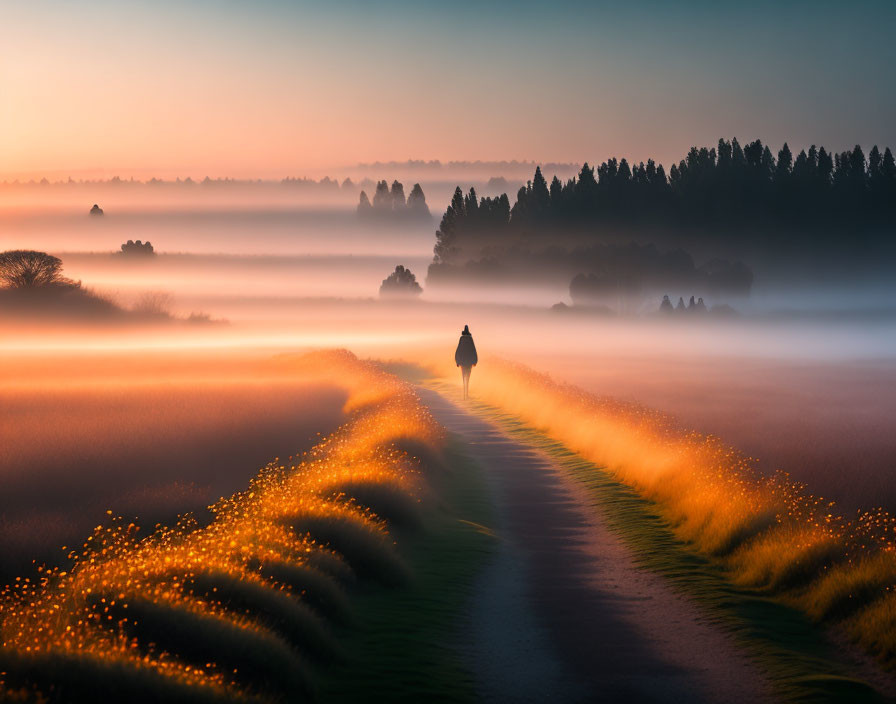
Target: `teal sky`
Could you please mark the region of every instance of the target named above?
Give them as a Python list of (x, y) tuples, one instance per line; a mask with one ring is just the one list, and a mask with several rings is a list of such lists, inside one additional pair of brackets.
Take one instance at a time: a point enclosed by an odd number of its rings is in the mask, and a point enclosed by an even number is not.
[(638, 160), (653, 156), (668, 164), (693, 144), (710, 144), (723, 135), (802, 147), (814, 142), (837, 149), (874, 143), (896, 145), (896, 94), (894, 90), (896, 2), (678, 2), (492, 2), (484, 6), (474, 2), (168, 2), (136, 3), (87, 0), (77, 3), (36, 0), (6, 8), (0, 34), (0, 172), (4, 175), (72, 171), (233, 175), (312, 174), (363, 160), (470, 159), (600, 160), (614, 154)]

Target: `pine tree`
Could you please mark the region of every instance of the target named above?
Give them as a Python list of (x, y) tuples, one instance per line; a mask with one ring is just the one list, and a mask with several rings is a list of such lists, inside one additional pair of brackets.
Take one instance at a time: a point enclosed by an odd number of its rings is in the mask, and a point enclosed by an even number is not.
[(391, 187), (390, 197), (392, 210), (396, 212), (403, 212), (407, 206), (402, 183), (394, 180)]
[(792, 154), (787, 143), (785, 142), (782, 148), (778, 153), (777, 167), (775, 173), (775, 179), (783, 182), (788, 180), (791, 174), (793, 166), (793, 159)]
[(890, 148), (886, 147), (881, 164), (881, 174), (884, 181), (891, 190), (896, 184), (896, 163)]
[(385, 180), (383, 180), (377, 183), (373, 201), (373, 207), (378, 211), (386, 211), (391, 210), (392, 204), (392, 200), (388, 184)]
[(551, 182), (549, 191), (551, 207), (554, 210), (560, 209), (561, 205), (563, 186), (555, 174)]
[(550, 195), (547, 183), (542, 174), (540, 166), (537, 166), (532, 183), (532, 191), (533, 205), (536, 212), (542, 213), (547, 211), (550, 206)]
[(868, 162), (868, 172), (869, 178), (873, 181), (880, 177), (880, 172), (882, 164), (882, 157), (878, 148), (875, 144), (869, 153)]
[(430, 213), (423, 190), (419, 183), (415, 183), (409, 196), (407, 202), (408, 208), (416, 214), (423, 215), (429, 217)]
[(822, 180), (829, 181), (833, 174), (833, 158), (830, 153), (827, 152), (824, 147), (820, 147), (818, 154), (818, 173)]
[(460, 251), (457, 243), (459, 226), (465, 219), (464, 202), (464, 197), (459, 185), (455, 191), (451, 202), (442, 218), (439, 228), (436, 233), (436, 244), (434, 248), (435, 262), (440, 263), (451, 263)]
[(359, 201), (357, 208), (357, 213), (360, 215), (365, 216), (371, 213), (372, 209), (372, 206), (366, 192), (362, 190), (360, 194)]
[(764, 146), (760, 162), (760, 168), (763, 179), (771, 179), (774, 174), (776, 166), (775, 160), (768, 146)]

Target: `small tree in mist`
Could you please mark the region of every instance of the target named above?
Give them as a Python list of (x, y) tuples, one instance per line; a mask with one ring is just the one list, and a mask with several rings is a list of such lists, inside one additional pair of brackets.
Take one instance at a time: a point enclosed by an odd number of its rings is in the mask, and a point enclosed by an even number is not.
[(403, 222), (413, 222), (419, 220), (429, 220), (431, 216), (423, 191), (419, 183), (415, 184), (409, 196), (405, 196), (404, 185), (395, 179), (390, 187), (385, 179), (376, 183), (375, 190), (372, 201), (368, 197), (366, 191), (361, 190), (357, 212), (359, 216), (372, 218), (380, 221)]
[(404, 192), (403, 184), (394, 179), (391, 188), (391, 193), (392, 207), (393, 211), (400, 212), (405, 211), (407, 204)]
[(415, 183), (407, 201), (407, 205), (410, 211), (418, 215), (424, 215), (429, 216), (430, 212), (426, 202), (425, 195), (419, 183)]
[(370, 213), (372, 209), (371, 203), (365, 191), (360, 191), (359, 203), (357, 207), (357, 213), (360, 215), (366, 215)]
[(392, 208), (392, 197), (390, 193), (388, 183), (384, 180), (377, 183), (376, 189), (373, 200), (373, 207), (380, 211), (390, 211)]
[(380, 297), (413, 297), (422, 294), (422, 288), (417, 281), (415, 275), (408, 269), (402, 265), (398, 265), (393, 273), (390, 274), (382, 283), (380, 289)]
[(0, 253), (0, 281), (9, 289), (32, 289), (56, 287), (74, 288), (79, 285), (61, 275), (62, 261), (58, 258), (43, 252), (31, 250), (11, 250)]

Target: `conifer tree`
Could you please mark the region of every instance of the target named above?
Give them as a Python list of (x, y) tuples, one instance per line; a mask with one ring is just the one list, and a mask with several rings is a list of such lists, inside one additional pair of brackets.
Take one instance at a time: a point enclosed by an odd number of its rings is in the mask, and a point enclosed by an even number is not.
[(389, 189), (388, 183), (384, 180), (377, 183), (376, 190), (373, 201), (373, 207), (378, 211), (388, 211), (392, 209), (392, 198)]
[(392, 211), (403, 212), (407, 205), (404, 193), (403, 184), (394, 179), (392, 184), (390, 194)]
[(365, 215), (369, 214), (372, 210), (372, 206), (366, 192), (362, 190), (359, 199), (359, 203), (357, 207), (357, 211), (359, 215)]
[(429, 216), (430, 212), (422, 188), (419, 183), (415, 183), (408, 198), (407, 205), (410, 210), (417, 214)]

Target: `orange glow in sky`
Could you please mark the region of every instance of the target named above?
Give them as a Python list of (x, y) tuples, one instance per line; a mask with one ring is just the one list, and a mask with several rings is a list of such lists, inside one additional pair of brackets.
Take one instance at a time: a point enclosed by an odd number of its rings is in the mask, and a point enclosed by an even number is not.
[[(565, 2), (550, 5), (498, 2), (483, 8), (462, 1), (457, 7), (397, 0), (376, 4), (261, 1), (250, 5), (229, 2), (67, 3), (51, 1), (6, 6), (0, 36), (0, 179), (81, 176), (163, 177), (323, 175), (362, 162), (393, 159), (595, 161), (614, 154), (634, 159), (678, 160), (692, 144), (714, 143), (720, 136), (760, 137), (769, 144), (822, 143), (837, 150), (857, 143), (894, 143), (894, 97), (881, 89), (893, 57), (892, 42), (874, 39), (893, 14), (892, 5), (868, 2), (845, 9), (826, 6), (811, 14), (785, 8), (672, 7), (650, 2), (625, 4)], [(862, 29), (843, 38), (845, 20)]]

